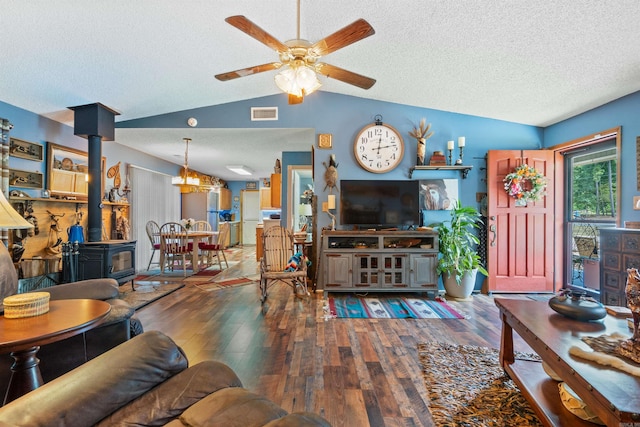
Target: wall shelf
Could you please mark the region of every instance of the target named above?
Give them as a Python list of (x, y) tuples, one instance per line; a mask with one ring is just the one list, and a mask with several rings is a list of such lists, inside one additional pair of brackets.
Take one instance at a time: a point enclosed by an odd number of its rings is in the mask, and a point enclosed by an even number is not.
[(415, 166), (409, 169), (409, 178), (412, 178), (414, 171), (443, 170), (456, 170), (461, 171), (463, 180), (464, 178), (465, 180), (469, 172), (473, 167), (469, 165), (443, 165), (431, 166), (426, 165), (422, 166)]
[[(85, 200), (59, 199), (50, 197), (51, 198), (33, 197), (18, 197), (12, 196), (8, 199), (13, 202), (28, 201), (50, 202), (57, 203), (66, 203), (87, 204), (89, 201)], [(102, 200), (101, 203), (105, 206), (109, 205), (112, 206), (121, 206), (128, 207), (130, 203), (118, 202), (111, 202), (106, 200)]]

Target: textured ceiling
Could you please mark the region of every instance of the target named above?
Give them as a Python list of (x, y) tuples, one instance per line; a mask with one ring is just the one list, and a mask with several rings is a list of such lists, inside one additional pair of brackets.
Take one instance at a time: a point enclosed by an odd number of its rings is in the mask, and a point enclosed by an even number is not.
[[(377, 83), (367, 91), (330, 79), (324, 79), (322, 90), (385, 101), (542, 126), (552, 124), (640, 89), (640, 7), (637, 0), (488, 0), (484, 1), (420, 0), (301, 0), (301, 37), (313, 42), (325, 37), (357, 19), (365, 18), (376, 31), (375, 35), (322, 58), (326, 62), (377, 79)], [(120, 110), (119, 121), (276, 94), (272, 71), (228, 82), (216, 81), (215, 74), (278, 60), (276, 53), (223, 21), (226, 16), (243, 14), (282, 42), (296, 37), (296, 1), (196, 0), (93, 0), (23, 1), (0, 0), (1, 25), (0, 100), (68, 124), (73, 121), (68, 106), (99, 102)]]

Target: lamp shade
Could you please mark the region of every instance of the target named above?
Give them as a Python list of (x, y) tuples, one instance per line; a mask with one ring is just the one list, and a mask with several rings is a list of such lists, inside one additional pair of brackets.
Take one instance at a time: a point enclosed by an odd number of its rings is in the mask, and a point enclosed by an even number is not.
[(314, 69), (306, 65), (300, 65), (296, 64), (287, 67), (278, 73), (275, 77), (276, 84), (283, 92), (299, 97), (307, 95), (313, 92), (319, 88), (321, 84)]
[(0, 190), (0, 228), (11, 229), (20, 229), (33, 228), (33, 225), (30, 223), (21, 215), (14, 209), (4, 195), (5, 194)]
[(311, 216), (312, 214), (312, 208), (310, 204), (300, 204), (299, 209), (299, 215), (306, 216)]

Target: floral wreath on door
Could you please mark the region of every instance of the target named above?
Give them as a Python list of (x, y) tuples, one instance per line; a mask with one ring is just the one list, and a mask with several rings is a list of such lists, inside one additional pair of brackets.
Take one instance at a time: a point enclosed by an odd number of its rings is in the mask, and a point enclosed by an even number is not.
[(516, 206), (524, 206), (531, 201), (538, 201), (546, 194), (545, 191), (547, 184), (547, 180), (545, 176), (536, 169), (525, 164), (522, 164), (513, 171), (505, 176), (504, 180), (504, 188), (508, 195), (516, 200)]

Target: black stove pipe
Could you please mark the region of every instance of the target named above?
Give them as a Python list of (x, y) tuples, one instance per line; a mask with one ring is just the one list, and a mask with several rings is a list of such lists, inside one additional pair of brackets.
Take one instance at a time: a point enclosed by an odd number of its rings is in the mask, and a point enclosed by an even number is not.
[(96, 242), (102, 240), (102, 211), (101, 207), (102, 199), (102, 173), (101, 169), (102, 149), (102, 137), (97, 135), (92, 135), (88, 137), (88, 169), (89, 174), (88, 191), (88, 223), (87, 238), (89, 242)]
[(68, 108), (74, 111), (74, 134), (88, 139), (88, 164), (89, 172), (88, 195), (88, 220), (87, 241), (92, 242), (102, 241), (102, 172), (101, 168), (102, 154), (102, 140), (114, 140), (115, 116), (120, 114), (116, 111), (99, 103), (95, 103)]

